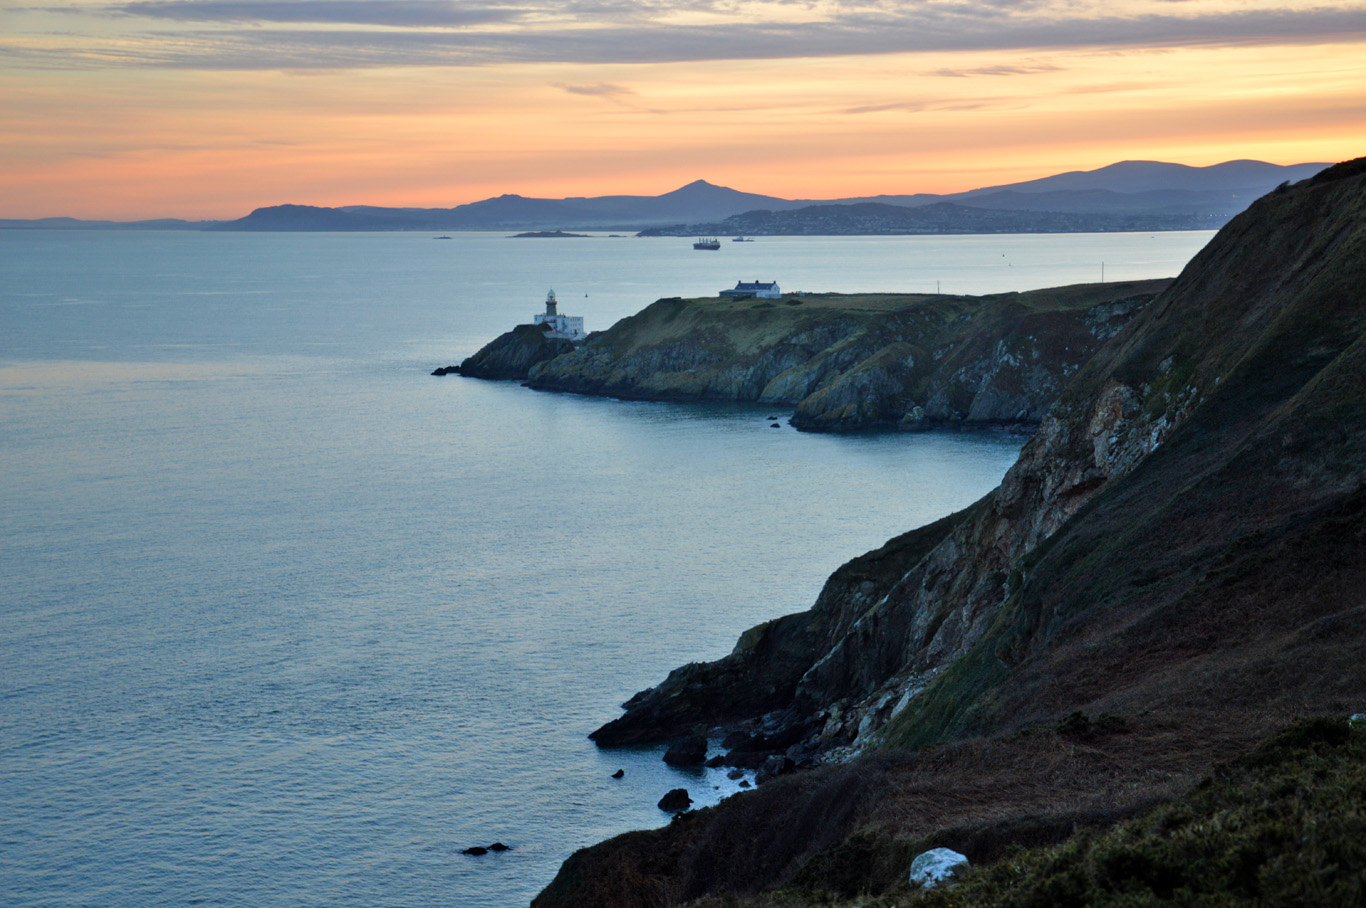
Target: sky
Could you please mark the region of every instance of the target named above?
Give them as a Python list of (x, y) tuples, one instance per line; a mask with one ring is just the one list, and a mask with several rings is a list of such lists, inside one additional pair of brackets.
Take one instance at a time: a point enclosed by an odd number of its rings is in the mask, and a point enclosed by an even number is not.
[(803, 199), (967, 190), (1136, 159), (1203, 165), (1248, 158), (1283, 164), (1336, 161), (1366, 155), (1366, 0), (549, 0), (0, 0), (0, 217), (237, 218), (260, 206), (284, 203), (448, 207), (506, 193), (553, 198), (615, 194), (658, 195), (699, 179), (749, 192)]

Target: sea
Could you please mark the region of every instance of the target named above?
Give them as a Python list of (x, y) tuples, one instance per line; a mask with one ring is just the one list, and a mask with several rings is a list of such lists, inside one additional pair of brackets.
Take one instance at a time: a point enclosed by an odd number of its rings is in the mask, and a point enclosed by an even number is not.
[[(1211, 233), (918, 237), (767, 238), (694, 252), (690, 239), (617, 236), (522, 240), (501, 234), (0, 231), (0, 904), (18, 906), (524, 907), (574, 850), (623, 832), (667, 823), (656, 801), (679, 786), (704, 806), (741, 791), (722, 771), (668, 768), (658, 748), (600, 750), (585, 736), (676, 665), (723, 656), (746, 627), (810, 606), (833, 569), (892, 536), (968, 505), (998, 483), (1025, 439), (1000, 433), (816, 435), (791, 430), (780, 406), (632, 402), (530, 391), (517, 383), (431, 376), (542, 309), (547, 290), (596, 331), (664, 296), (710, 296), (740, 280), (778, 281), (785, 291), (997, 292), (1176, 275)], [(463, 850), (497, 842), (511, 850), (472, 857)]]

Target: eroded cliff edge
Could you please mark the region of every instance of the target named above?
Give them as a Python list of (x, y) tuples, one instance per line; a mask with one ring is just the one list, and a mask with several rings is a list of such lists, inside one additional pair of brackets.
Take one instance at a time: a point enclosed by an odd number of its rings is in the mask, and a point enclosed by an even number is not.
[[(461, 373), (483, 377), (525, 377), (532, 388), (635, 399), (749, 401), (794, 407), (791, 424), (805, 430), (916, 429), (947, 425), (1036, 426), (1062, 387), (1099, 346), (1120, 330), (1169, 280), (1086, 285), (979, 297), (891, 294), (803, 294), (774, 299), (662, 299), (576, 347), (553, 354), (539, 347), (533, 362), (524, 338), (505, 335), (467, 361)], [(499, 363), (497, 374), (467, 368), (482, 362)]]
[(462, 376), (489, 379), (525, 379), (529, 371), (537, 365), (574, 350), (576, 345), (570, 340), (551, 336), (548, 325), (520, 325), (496, 338), (460, 364), (458, 371)]
[[(679, 722), (723, 725), (757, 721), (802, 731), (794, 754), (868, 752), (851, 762), (784, 777), (662, 830), (628, 834), (575, 855), (535, 904), (677, 904), (706, 896), (745, 896), (773, 887), (884, 892), (905, 869), (890, 858), (920, 844), (952, 844), (976, 860), (992, 860), (1009, 842), (1045, 839), (1080, 822), (1106, 821), (1180, 790), (1234, 750), (1246, 746), (1295, 714), (1361, 712), (1366, 698), (1366, 324), (1366, 162), (1359, 159), (1264, 197), (1227, 226), (1130, 328), (1096, 353), (1064, 391), (999, 488), (972, 507), (840, 568), (810, 612), (776, 620), (747, 633), (731, 657), (678, 670), (596, 734), (602, 743), (667, 737)], [(1118, 715), (1116, 723), (1092, 724), (1084, 716)]]

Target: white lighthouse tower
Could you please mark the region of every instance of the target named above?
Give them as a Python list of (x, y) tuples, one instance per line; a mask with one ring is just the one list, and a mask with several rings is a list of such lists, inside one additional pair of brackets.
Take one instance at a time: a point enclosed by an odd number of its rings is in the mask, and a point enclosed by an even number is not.
[(545, 303), (545, 313), (533, 316), (533, 325), (548, 325), (547, 336), (551, 337), (568, 339), (572, 341), (582, 341), (587, 335), (583, 327), (584, 317), (575, 317), (558, 314), (556, 297), (553, 289), (548, 291)]

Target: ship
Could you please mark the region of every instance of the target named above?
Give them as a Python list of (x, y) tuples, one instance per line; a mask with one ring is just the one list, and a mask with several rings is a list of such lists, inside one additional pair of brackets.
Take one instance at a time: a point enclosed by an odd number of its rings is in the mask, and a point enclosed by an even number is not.
[(719, 250), (720, 246), (719, 239), (714, 238), (699, 238), (693, 245), (694, 250)]

